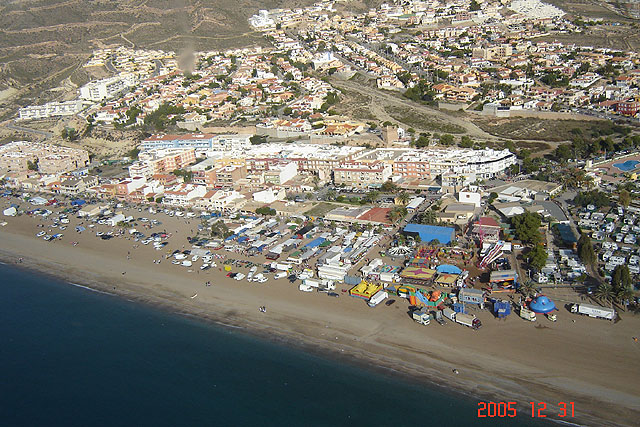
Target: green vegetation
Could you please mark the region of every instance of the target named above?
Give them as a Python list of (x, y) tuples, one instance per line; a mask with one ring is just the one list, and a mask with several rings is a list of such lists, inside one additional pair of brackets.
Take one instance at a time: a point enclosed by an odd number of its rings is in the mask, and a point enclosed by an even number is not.
[(629, 191), (625, 189), (622, 189), (618, 194), (618, 201), (621, 205), (625, 207), (625, 208), (628, 207), (631, 201), (631, 195)]
[(430, 105), (435, 105), (435, 97), (436, 93), (431, 89), (431, 83), (426, 80), (422, 79), (413, 87), (408, 88), (403, 95), (403, 96), (416, 102), (424, 103)]
[(28, 170), (34, 171), (38, 171), (39, 165), (39, 160), (37, 157), (33, 162), (28, 160), (27, 163)]
[(258, 214), (270, 216), (275, 216), (277, 212), (276, 211), (275, 209), (265, 206), (264, 207), (260, 207), (256, 209), (256, 213)]
[(134, 148), (127, 153), (127, 157), (128, 157), (133, 160), (137, 160), (140, 152), (140, 149), (138, 148)]
[(511, 223), (515, 230), (516, 237), (521, 241), (527, 243), (538, 244), (541, 240), (541, 236), (539, 230), (541, 223), (541, 218), (537, 213), (526, 212), (511, 218)]
[(232, 233), (227, 226), (222, 220), (217, 221), (211, 225), (211, 237), (225, 238), (232, 234)]
[(263, 144), (267, 142), (267, 136), (265, 135), (254, 135), (249, 138), (251, 143), (251, 144), (256, 145)]
[(596, 254), (593, 247), (591, 239), (588, 234), (582, 234), (578, 242), (578, 255), (585, 265), (595, 265), (597, 258)]
[(61, 133), (62, 138), (65, 139), (69, 141), (73, 141), (77, 140), (79, 135), (77, 131), (73, 128), (67, 127), (65, 126)]
[(172, 174), (179, 177), (182, 177), (185, 183), (189, 183), (192, 181), (193, 173), (190, 171), (186, 171), (182, 169), (177, 169), (173, 171), (172, 170)]
[(144, 124), (147, 129), (158, 131), (163, 130), (170, 124), (175, 124), (176, 118), (169, 120), (169, 116), (174, 115), (180, 115), (185, 113), (185, 109), (180, 106), (174, 106), (168, 103), (163, 103), (159, 108), (145, 117)]
[(385, 193), (392, 193), (398, 191), (398, 188), (396, 184), (391, 181), (386, 181), (381, 185), (380, 190)]
[(535, 269), (539, 271), (545, 265), (547, 258), (547, 253), (542, 245), (537, 244), (527, 253), (526, 258), (527, 262)]
[(590, 204), (600, 208), (611, 205), (611, 201), (608, 195), (603, 192), (596, 190), (590, 190), (592, 191), (581, 192), (574, 198), (573, 203), (578, 206), (585, 207)]

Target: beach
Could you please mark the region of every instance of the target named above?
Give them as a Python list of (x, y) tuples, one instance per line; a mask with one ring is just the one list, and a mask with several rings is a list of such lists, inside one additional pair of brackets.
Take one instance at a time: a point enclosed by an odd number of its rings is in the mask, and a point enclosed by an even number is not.
[[(94, 229), (79, 233), (72, 231), (79, 220), (72, 217), (62, 241), (47, 242), (35, 236), (41, 219), (23, 215), (2, 219), (8, 223), (0, 229), (0, 255), (4, 261), (57, 276), (69, 282), (231, 326), (243, 328), (249, 332), (346, 360), (363, 367), (386, 369), (416, 381), (429, 381), (486, 400), (518, 403), (518, 416), (531, 416), (531, 401), (546, 403), (546, 416), (557, 418), (559, 402), (574, 402), (576, 417), (563, 420), (584, 425), (636, 425), (640, 415), (640, 368), (637, 363), (640, 347), (632, 338), (640, 333), (640, 317), (621, 311), (618, 323), (572, 315), (561, 307), (556, 324), (543, 320), (534, 323), (512, 316), (505, 321), (496, 320), (488, 311), (477, 312), (484, 325), (479, 331), (453, 324), (421, 326), (410, 319), (405, 301), (401, 300), (390, 306), (368, 307), (364, 301), (349, 297), (338, 288), (339, 298), (331, 298), (322, 293), (304, 293), (284, 279), (259, 284), (232, 280), (216, 267), (205, 271), (173, 265), (164, 257), (165, 253), (122, 237), (104, 241), (96, 237)], [(163, 223), (162, 227), (173, 234), (167, 249), (191, 248), (186, 239), (199, 221), (157, 216)], [(223, 252), (228, 258), (242, 258), (236, 254)], [(253, 262), (263, 262), (263, 257), (254, 257)], [(266, 306), (266, 312), (258, 311), (259, 306)]]

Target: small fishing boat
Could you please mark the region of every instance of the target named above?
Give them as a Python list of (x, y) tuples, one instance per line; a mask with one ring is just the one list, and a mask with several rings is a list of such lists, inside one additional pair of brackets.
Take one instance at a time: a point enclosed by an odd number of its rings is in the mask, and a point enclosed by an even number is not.
[(196, 297), (197, 297), (198, 294), (196, 293), (189, 298), (194, 299)]

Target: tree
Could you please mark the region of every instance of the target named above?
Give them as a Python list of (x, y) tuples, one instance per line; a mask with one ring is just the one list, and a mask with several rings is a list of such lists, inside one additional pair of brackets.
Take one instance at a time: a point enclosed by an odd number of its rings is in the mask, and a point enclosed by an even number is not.
[(606, 283), (603, 283), (599, 285), (594, 294), (597, 298), (604, 302), (609, 301), (610, 304), (613, 300), (614, 294), (612, 286)]
[(540, 236), (539, 229), (541, 225), (541, 218), (537, 213), (526, 212), (525, 213), (512, 217), (511, 222), (514, 227), (516, 236), (520, 241), (534, 244), (540, 241), (541, 237)]
[(464, 134), (461, 138), (459, 145), (462, 148), (472, 148), (474, 143), (473, 142), (473, 141), (469, 136), (465, 135)]
[(39, 165), (39, 160), (37, 157), (33, 162), (28, 160), (27, 163), (28, 170), (34, 171), (38, 171)]
[(591, 238), (586, 234), (582, 234), (578, 242), (578, 254), (581, 260), (586, 264), (590, 265), (594, 265), (597, 259), (592, 243)]
[(625, 208), (628, 207), (631, 201), (631, 196), (629, 191), (625, 189), (623, 189), (619, 192), (618, 197), (618, 199), (619, 203), (625, 207)]
[(400, 207), (395, 207), (389, 211), (388, 216), (392, 223), (395, 223), (403, 219), (407, 214), (408, 213), (406, 208)]
[(397, 191), (398, 189), (397, 185), (391, 181), (386, 181), (380, 186), (381, 191), (388, 193)]
[(469, 8), (469, 11), (479, 11), (481, 8), (480, 4), (475, 0), (471, 0)]
[(440, 140), (439, 142), (443, 145), (448, 146), (453, 144), (454, 140), (454, 139), (453, 135), (449, 134), (444, 134), (440, 136)]
[(557, 147), (555, 151), (555, 158), (559, 161), (566, 161), (570, 158), (572, 154), (571, 149), (569, 144), (562, 144)]
[(265, 206), (264, 207), (260, 207), (256, 209), (256, 213), (263, 215), (270, 215), (272, 216), (277, 214), (275, 213), (277, 213), (275, 209)]
[(265, 135), (254, 135), (249, 138), (251, 143), (251, 144), (256, 145), (262, 144), (267, 142), (267, 136)]
[(488, 203), (491, 204), (498, 198), (498, 194), (495, 192), (491, 192), (488, 198)]
[(62, 130), (62, 131), (61, 135), (63, 139), (68, 139), (66, 140), (72, 141), (76, 140), (78, 137), (78, 133), (74, 128), (66, 127)]
[(140, 152), (140, 149), (138, 148), (134, 148), (127, 153), (127, 156), (133, 160), (137, 160)]
[(405, 191), (402, 191), (397, 197), (399, 203), (403, 205), (407, 205), (410, 199), (410, 195)]
[(632, 282), (629, 270), (627, 264), (617, 265), (613, 271), (611, 285), (612, 283), (613, 291), (616, 293), (623, 289), (631, 289)]
[(584, 207), (590, 204), (594, 205), (599, 208), (609, 206), (611, 202), (608, 195), (603, 192), (596, 190), (591, 191), (583, 192), (577, 194), (573, 201), (575, 205)]
[(537, 290), (536, 284), (530, 280), (526, 280), (519, 285), (519, 291), (526, 297), (527, 297), (534, 294)]
[(547, 258), (547, 254), (543, 246), (536, 244), (528, 253), (526, 257), (528, 262), (535, 270), (539, 271), (545, 266)]

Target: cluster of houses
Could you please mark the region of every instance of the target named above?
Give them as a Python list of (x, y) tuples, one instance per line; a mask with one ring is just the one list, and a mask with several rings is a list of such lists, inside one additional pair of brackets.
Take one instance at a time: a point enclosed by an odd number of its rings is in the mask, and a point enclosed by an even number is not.
[(578, 225), (582, 229), (591, 232), (590, 236), (598, 244), (594, 245), (598, 251), (598, 258), (602, 263), (604, 270), (610, 273), (614, 270), (616, 266), (626, 264), (632, 274), (640, 274), (640, 249), (637, 244), (637, 238), (640, 233), (640, 224), (638, 220), (639, 210), (633, 207), (625, 209), (621, 207), (613, 208), (607, 212), (602, 212), (593, 205), (589, 205), (578, 213), (579, 219)]

